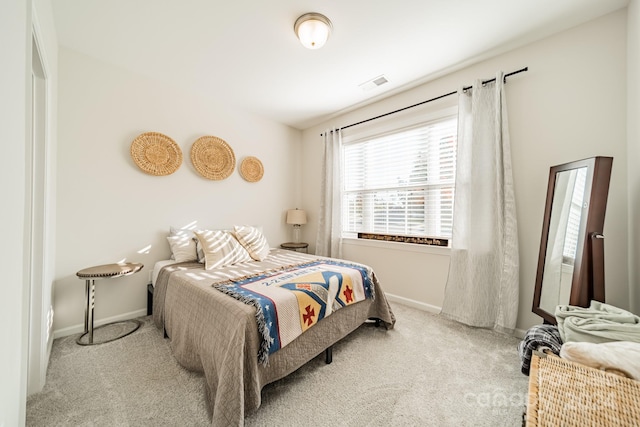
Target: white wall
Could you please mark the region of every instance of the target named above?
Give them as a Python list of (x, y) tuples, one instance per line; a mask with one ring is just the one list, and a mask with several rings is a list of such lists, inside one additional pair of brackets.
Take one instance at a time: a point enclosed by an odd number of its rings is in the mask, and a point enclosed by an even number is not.
[[(295, 164), (299, 157), (301, 132), (280, 124), (236, 111), (212, 99), (177, 91), (168, 86), (61, 47), (59, 61), (59, 119), (56, 282), (54, 299), (56, 336), (80, 332), (84, 317), (84, 283), (74, 275), (83, 268), (124, 260), (144, 263), (143, 271), (132, 276), (96, 283), (95, 322), (146, 314), (146, 285), (154, 263), (170, 256), (166, 236), (170, 226), (183, 226), (196, 221), (200, 227), (227, 228), (237, 224), (262, 225), (269, 243), (274, 247), (289, 239), (290, 228), (283, 222), (286, 210), (298, 205), (300, 189), (295, 185)], [(264, 165), (264, 178), (256, 184), (243, 181), (237, 170), (226, 180), (213, 181), (200, 177), (190, 162), (190, 149), (193, 142), (202, 135), (214, 135), (223, 139), (234, 149), (237, 166), (245, 156), (257, 156)], [(173, 175), (153, 176), (143, 173), (130, 158), (130, 145), (135, 137), (146, 131), (162, 132), (172, 138), (182, 148), (183, 164)]]
[(640, 74), (640, 0), (631, 0), (628, 7), (627, 68), (627, 99), (628, 105), (627, 118), (628, 140), (627, 145), (628, 153), (627, 157), (628, 171), (629, 227), (629, 298), (631, 307), (635, 313), (640, 313), (640, 170), (638, 166), (640, 162), (640, 83), (637, 78)]
[(2, 347), (0, 354), (0, 426), (16, 426), (25, 424), (25, 412), (27, 371), (24, 360), (27, 356), (28, 323), (28, 286), (25, 273), (27, 258), (25, 252), (25, 218), (26, 190), (23, 180), (25, 176), (28, 115), (30, 91), (31, 13), (30, 3), (19, 0), (8, 0), (3, 2), (0, 17), (0, 36), (3, 65), (0, 69), (0, 114), (3, 119), (0, 130), (3, 152), (0, 158), (0, 196), (3, 206), (0, 210), (0, 220), (7, 226), (2, 238), (3, 243), (0, 255), (0, 265), (3, 271), (3, 284), (0, 288), (0, 340)]
[[(472, 83), (477, 78), (492, 78), (498, 69), (507, 72), (529, 66), (529, 71), (509, 79), (506, 87), (509, 116), (520, 247), (520, 306), (517, 327), (524, 330), (542, 321), (531, 310), (549, 168), (553, 165), (597, 155), (612, 156), (614, 160), (604, 233), (606, 237), (605, 258), (607, 302), (625, 308), (629, 308), (627, 267), (626, 56), (626, 9), (617, 12), (562, 33), (480, 62), (405, 92), (337, 117), (303, 132), (303, 207), (310, 212), (310, 222), (303, 229), (303, 238), (313, 244), (316, 232), (315, 221), (319, 207), (320, 165), (318, 161), (322, 154), (321, 132), (331, 126), (343, 126), (438, 96)], [(388, 293), (411, 300), (428, 308), (441, 307), (448, 270), (448, 256), (441, 251), (426, 251), (418, 255), (376, 246), (364, 247), (347, 242), (344, 249), (345, 256), (370, 264), (381, 278), (382, 285)], [(448, 98), (419, 108), (441, 108), (455, 101)], [(396, 276), (397, 266), (404, 267), (400, 277)], [(401, 119), (402, 113), (383, 120)]]

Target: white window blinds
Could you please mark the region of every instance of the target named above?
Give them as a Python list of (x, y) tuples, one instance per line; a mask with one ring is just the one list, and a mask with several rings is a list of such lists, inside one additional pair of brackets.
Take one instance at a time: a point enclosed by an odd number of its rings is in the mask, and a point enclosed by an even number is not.
[(344, 146), (343, 233), (345, 237), (353, 236), (357, 233), (373, 233), (409, 236), (451, 238), (456, 157), (457, 116), (450, 116), (412, 127), (354, 142)]
[(579, 236), (581, 219), (585, 195), (586, 177), (586, 168), (581, 168), (576, 171), (572, 171), (575, 175), (575, 181), (568, 218), (565, 241), (563, 252), (564, 262), (573, 265), (576, 254)]

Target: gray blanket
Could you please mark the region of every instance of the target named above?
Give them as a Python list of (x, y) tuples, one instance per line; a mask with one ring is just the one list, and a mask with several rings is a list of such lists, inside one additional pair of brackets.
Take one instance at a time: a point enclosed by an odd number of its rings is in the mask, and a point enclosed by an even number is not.
[(625, 341), (640, 342), (640, 317), (620, 308), (597, 301), (591, 301), (590, 307), (581, 307), (566, 305), (560, 305), (556, 307), (555, 316), (558, 324), (558, 328), (563, 342), (584, 342), (601, 343), (615, 341)]
[(171, 341), (172, 351), (178, 362), (187, 369), (204, 372), (209, 403), (212, 413), (212, 426), (243, 426), (245, 413), (257, 409), (261, 402), (261, 389), (266, 385), (291, 373), (354, 330), (369, 318), (381, 319), (387, 328), (392, 328), (395, 323), (395, 318), (374, 273), (375, 300), (368, 299), (341, 309), (311, 328), (285, 347), (271, 355), (267, 367), (258, 362), (259, 339), (254, 308), (223, 294), (211, 286), (215, 282), (253, 274), (302, 261), (314, 260), (319, 257), (275, 249), (265, 261), (246, 263), (211, 271), (204, 270), (203, 264), (193, 263), (174, 264), (166, 267), (161, 271), (155, 284), (153, 308), (154, 321), (157, 327), (164, 328)]

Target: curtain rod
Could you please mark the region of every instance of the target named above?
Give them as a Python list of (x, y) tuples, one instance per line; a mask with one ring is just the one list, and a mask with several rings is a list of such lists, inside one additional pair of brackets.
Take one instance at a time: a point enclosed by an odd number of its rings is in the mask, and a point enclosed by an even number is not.
[[(448, 93), (405, 107), (380, 115), (364, 120), (341, 127), (338, 129), (341, 130), (346, 129), (355, 126), (400, 112), (434, 101), (453, 95), (457, 93), (457, 91), (453, 91)], [(503, 82), (506, 83), (506, 78), (519, 73), (528, 71), (528, 67), (524, 67), (524, 68), (505, 74), (503, 78)], [(483, 85), (493, 82), (495, 82), (496, 78), (493, 78), (482, 82)], [(466, 91), (472, 88), (472, 86), (463, 87), (463, 91)], [(319, 136), (323, 136), (322, 132)]]

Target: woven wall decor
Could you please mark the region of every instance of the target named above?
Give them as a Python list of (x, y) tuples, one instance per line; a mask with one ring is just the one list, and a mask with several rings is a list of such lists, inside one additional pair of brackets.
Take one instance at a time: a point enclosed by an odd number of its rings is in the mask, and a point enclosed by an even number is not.
[(234, 169), (236, 162), (234, 153), (230, 146), (223, 140), (214, 136), (202, 136), (193, 143), (191, 150), (191, 160), (196, 170), (204, 177), (213, 180), (223, 180), (230, 176)]
[(241, 176), (248, 182), (256, 182), (261, 180), (265, 171), (261, 162), (258, 158), (251, 156), (248, 157), (244, 158), (242, 162), (241, 161), (240, 172)]
[(160, 176), (169, 175), (173, 173), (180, 167), (183, 157), (180, 147), (169, 137), (163, 134), (156, 132), (147, 132), (141, 134), (133, 140), (130, 149), (130, 153), (133, 160), (140, 169), (146, 173), (151, 175)]

